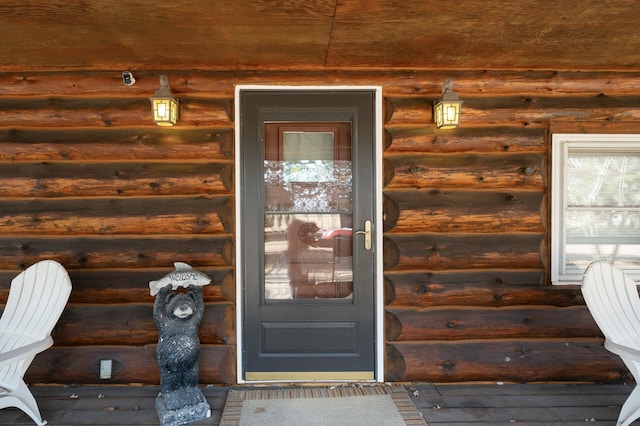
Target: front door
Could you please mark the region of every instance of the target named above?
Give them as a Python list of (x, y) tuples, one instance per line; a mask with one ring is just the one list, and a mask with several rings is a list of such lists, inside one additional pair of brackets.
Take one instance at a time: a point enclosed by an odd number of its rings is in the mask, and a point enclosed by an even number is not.
[(375, 379), (376, 329), (375, 300), (376, 278), (374, 225), (375, 207), (375, 90), (335, 91), (273, 91), (247, 90), (240, 92), (240, 243), (243, 326), (242, 361), (243, 380), (371, 380)]

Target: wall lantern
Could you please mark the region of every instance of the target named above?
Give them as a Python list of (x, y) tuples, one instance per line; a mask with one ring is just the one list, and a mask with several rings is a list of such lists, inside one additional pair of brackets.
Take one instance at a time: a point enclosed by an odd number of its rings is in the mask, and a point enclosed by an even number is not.
[(434, 118), (437, 128), (442, 129), (450, 129), (458, 127), (460, 124), (461, 108), (462, 101), (460, 101), (458, 95), (452, 90), (453, 82), (451, 79), (446, 79), (443, 86), (441, 99), (436, 103), (434, 103)]
[(166, 75), (160, 75), (160, 88), (154, 92), (154, 96), (149, 98), (152, 104), (153, 122), (160, 126), (175, 126), (178, 118), (178, 101), (170, 92), (168, 79)]

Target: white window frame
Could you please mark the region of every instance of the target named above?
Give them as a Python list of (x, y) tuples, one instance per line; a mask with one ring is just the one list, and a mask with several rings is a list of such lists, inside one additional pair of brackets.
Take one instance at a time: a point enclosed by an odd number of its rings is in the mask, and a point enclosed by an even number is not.
[[(567, 170), (566, 166), (569, 155), (569, 150), (576, 150), (601, 153), (616, 152), (640, 152), (640, 134), (553, 134), (552, 139), (552, 164), (551, 187), (552, 191), (551, 222), (551, 280), (553, 285), (572, 284), (581, 284), (583, 273), (569, 273), (564, 271), (565, 263), (565, 253), (566, 233), (565, 229), (566, 193)], [(635, 280), (640, 281), (640, 270), (626, 270), (626, 272)]]

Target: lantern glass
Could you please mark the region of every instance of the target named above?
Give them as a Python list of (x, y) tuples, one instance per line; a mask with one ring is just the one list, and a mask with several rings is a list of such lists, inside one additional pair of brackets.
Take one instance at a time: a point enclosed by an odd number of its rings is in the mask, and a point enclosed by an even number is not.
[(160, 126), (176, 126), (178, 115), (178, 103), (176, 99), (170, 97), (166, 98), (161, 98), (155, 97), (151, 99), (152, 105), (154, 123)]
[(434, 108), (435, 120), (436, 126), (441, 129), (451, 129), (459, 126), (460, 122), (460, 110), (462, 101), (446, 101), (444, 100), (437, 103)]

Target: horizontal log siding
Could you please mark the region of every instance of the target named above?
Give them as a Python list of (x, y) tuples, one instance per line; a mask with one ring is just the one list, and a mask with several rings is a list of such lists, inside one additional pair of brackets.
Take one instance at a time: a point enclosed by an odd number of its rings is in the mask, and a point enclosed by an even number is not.
[[(234, 203), (232, 95), (181, 98), (181, 126), (162, 130), (150, 121), (149, 93), (121, 90), (111, 76), (72, 74), (85, 88), (77, 90), (77, 83), (60, 93), (57, 88), (64, 75), (43, 73), (24, 78), (29, 90), (11, 93), (10, 77), (3, 75), (0, 96), (0, 273), (3, 301), (7, 294), (10, 281), (19, 270), (43, 258), (54, 258), (68, 268), (74, 287), (69, 303), (53, 333), (55, 347), (38, 356), (26, 376), (31, 382), (99, 383), (99, 359), (114, 360), (113, 378), (108, 383), (159, 383), (159, 370), (154, 358), (158, 334), (152, 312), (154, 298), (150, 296), (148, 283), (172, 270), (174, 261), (186, 261), (213, 278), (213, 284), (204, 289), (205, 313), (200, 332), (201, 343), (200, 376), (203, 383), (235, 383), (235, 289), (233, 277)], [(94, 84), (114, 90), (92, 90)]]
[[(386, 380), (447, 382), (475, 380), (551, 381), (555, 380), (622, 381), (630, 378), (622, 363), (602, 348), (602, 339), (576, 287), (549, 286), (549, 132), (640, 132), (640, 88), (634, 73), (466, 72), (356, 70), (350, 71), (228, 71), (210, 72), (170, 71), (171, 90), (180, 98), (180, 120), (177, 128), (159, 128), (150, 123), (148, 98), (157, 88), (157, 71), (136, 71), (136, 86), (123, 86), (119, 72), (0, 73), (0, 296), (6, 298), (10, 281), (22, 268), (45, 257), (59, 260), (69, 269), (74, 287), (68, 306), (54, 332), (55, 346), (37, 357), (26, 378), (34, 382), (98, 383), (99, 359), (114, 359), (113, 383), (159, 383), (159, 373), (154, 357), (157, 332), (151, 316), (153, 301), (147, 283), (168, 273), (174, 260), (188, 261), (214, 279), (204, 292), (206, 310), (202, 326), (201, 379), (203, 383), (235, 383), (235, 343), (233, 102), (234, 84), (315, 85), (382, 85), (384, 98), (384, 238), (386, 357)], [(446, 131), (434, 129), (431, 106), (449, 76), (463, 101), (462, 128)]]
[(479, 380), (524, 382), (558, 380), (622, 381), (631, 378), (620, 360), (603, 349), (601, 335), (583, 301), (578, 287), (552, 287), (549, 282), (550, 128), (555, 132), (639, 132), (640, 110), (637, 105), (640, 88), (618, 93), (615, 78), (605, 83), (600, 75), (590, 80), (575, 75), (553, 88), (556, 75), (534, 87), (531, 83), (541, 75), (524, 73), (518, 76), (504, 74), (499, 88), (494, 77), (454, 78), (454, 88), (463, 100), (461, 128), (439, 132), (432, 123), (432, 96), (425, 96), (421, 91), (385, 93), (384, 209), (385, 327), (387, 345), (386, 380), (451, 382)]

